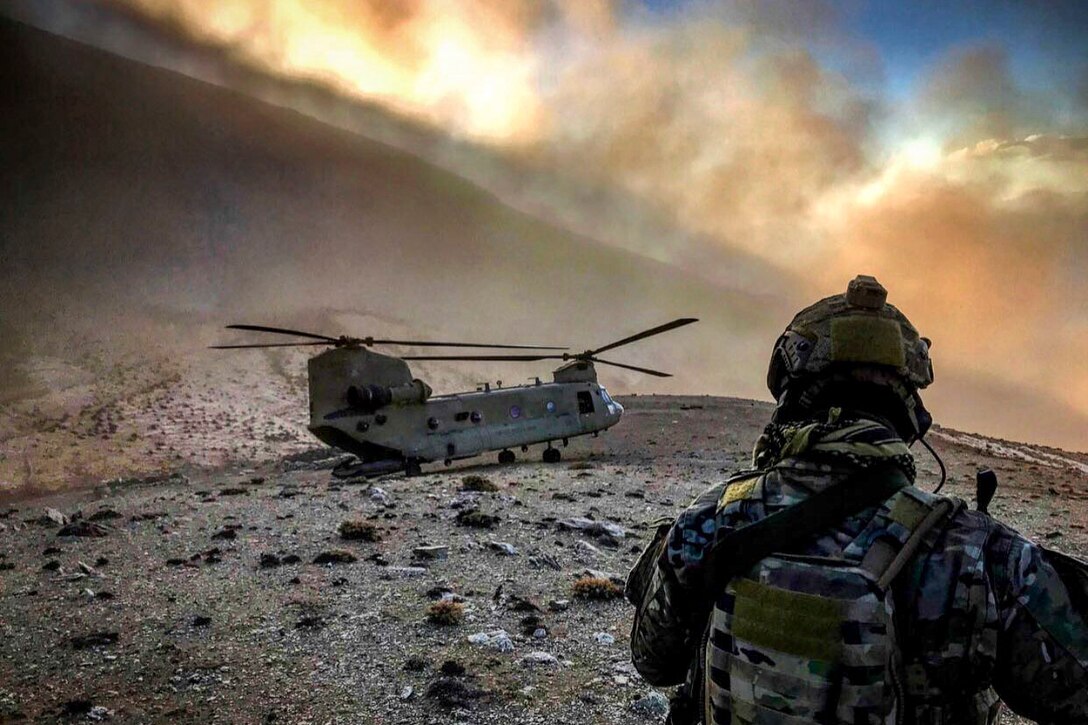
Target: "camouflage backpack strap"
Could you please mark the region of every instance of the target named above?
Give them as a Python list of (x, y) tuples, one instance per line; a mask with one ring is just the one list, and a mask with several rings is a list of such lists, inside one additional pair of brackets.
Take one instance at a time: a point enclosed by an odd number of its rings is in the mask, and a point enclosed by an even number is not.
[(711, 605), (727, 582), (750, 569), (761, 560), (776, 552), (789, 551), (813, 536), (866, 509), (881, 504), (897, 492), (912, 484), (898, 464), (889, 460), (857, 471), (841, 483), (829, 487), (795, 504), (762, 519), (732, 531), (717, 541), (708, 557), (704, 582), (704, 599)]
[(905, 535), (905, 539), (879, 538), (871, 544), (861, 562), (861, 567), (870, 572), (882, 590), (887, 590), (902, 570), (925, 544), (930, 543), (931, 532), (949, 520), (956, 511), (964, 505), (962, 501), (944, 498), (931, 502), (924, 501), (912, 495), (910, 490), (903, 490), (896, 493), (889, 502), (889, 520), (900, 528), (901, 535)]

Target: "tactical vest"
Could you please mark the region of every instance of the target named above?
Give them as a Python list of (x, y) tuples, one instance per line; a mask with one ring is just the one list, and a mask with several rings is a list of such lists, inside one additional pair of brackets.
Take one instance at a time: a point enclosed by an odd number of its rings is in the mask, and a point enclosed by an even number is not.
[[(762, 559), (745, 574), (732, 579), (716, 601), (704, 635), (700, 666), (693, 669), (694, 692), (701, 694), (700, 713), (706, 725), (784, 725), (876, 723), (926, 725), (985, 725), (996, 721), (999, 705), (991, 689), (974, 694), (972, 703), (958, 702), (954, 712), (922, 703), (925, 683), (919, 681), (910, 663), (903, 663), (896, 635), (896, 605), (891, 582), (917, 553), (932, 546), (956, 508), (964, 504), (909, 488), (901, 489), (887, 503), (889, 513), (876, 516), (844, 550), (841, 559), (777, 554)], [(739, 487), (741, 494), (755, 494), (752, 483)]]

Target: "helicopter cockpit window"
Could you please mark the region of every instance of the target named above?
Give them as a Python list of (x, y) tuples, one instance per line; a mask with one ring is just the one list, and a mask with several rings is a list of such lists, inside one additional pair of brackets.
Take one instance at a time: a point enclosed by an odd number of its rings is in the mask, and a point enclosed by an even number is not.
[(591, 393), (588, 391), (582, 391), (577, 393), (578, 405), (580, 414), (585, 415), (594, 413), (594, 405)]
[(599, 390), (601, 396), (605, 403), (610, 403), (614, 402), (605, 388), (601, 387)]

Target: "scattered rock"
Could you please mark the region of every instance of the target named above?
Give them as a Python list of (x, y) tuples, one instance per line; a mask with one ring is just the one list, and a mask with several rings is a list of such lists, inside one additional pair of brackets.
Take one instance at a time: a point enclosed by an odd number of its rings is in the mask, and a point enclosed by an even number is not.
[(444, 560), (448, 558), (449, 548), (447, 545), (425, 545), (414, 548), (412, 553), (414, 558), (426, 560)]
[(53, 525), (62, 526), (66, 525), (69, 521), (68, 517), (55, 508), (46, 508), (44, 514), (38, 521), (44, 525)]
[(387, 566), (382, 569), (381, 578), (386, 580), (396, 578), (411, 578), (423, 576), (427, 573), (427, 569), (423, 567), (401, 566)]
[(553, 554), (537, 550), (529, 559), (530, 564), (539, 568), (546, 567), (558, 571), (562, 571), (562, 566)]
[(457, 679), (449, 677), (441, 677), (430, 684), (426, 693), (427, 697), (434, 700), (441, 706), (447, 708), (463, 708), (471, 706), (474, 702), (484, 697), (487, 693), (483, 690), (476, 688)]
[(240, 487), (226, 487), (219, 491), (219, 496), (235, 496), (248, 495), (250, 490)]
[(113, 509), (105, 508), (97, 511), (89, 516), (87, 520), (94, 521), (100, 521), (116, 519), (122, 517), (122, 515)]
[(281, 557), (281, 564), (286, 565), (290, 565), (297, 564), (301, 562), (301, 557), (295, 554), (289, 554)]
[(192, 624), (193, 627), (205, 627), (211, 625), (211, 617), (204, 615), (197, 615), (193, 617)]
[(667, 697), (661, 693), (655, 690), (650, 690), (643, 695), (632, 702), (630, 706), (631, 710), (642, 716), (662, 720), (667, 716), (669, 711), (669, 702)]
[(496, 515), (488, 514), (482, 512), (478, 510), (463, 510), (457, 515), (456, 520), (458, 524), (465, 526), (477, 528), (491, 528), (500, 521), (500, 517)]
[(114, 713), (105, 707), (100, 705), (94, 705), (86, 714), (87, 718), (92, 721), (102, 721), (110, 719)]
[(612, 634), (605, 632), (596, 632), (593, 636), (594, 641), (598, 644), (607, 646), (615, 644), (615, 638)]
[(562, 530), (581, 532), (592, 537), (609, 536), (615, 539), (623, 539), (627, 532), (619, 525), (609, 522), (603, 522), (581, 517), (576, 517), (558, 521), (558, 527)]
[(1054, 530), (1044, 534), (1044, 539), (1050, 540), (1062, 537), (1063, 533), (1060, 531)]
[(350, 551), (339, 549), (325, 551), (318, 554), (313, 561), (314, 564), (322, 565), (354, 563), (358, 558)]
[(374, 501), (383, 506), (391, 506), (393, 502), (389, 494), (384, 489), (374, 486), (369, 489), (369, 496), (372, 501)]
[(274, 568), (280, 566), (282, 562), (280, 558), (276, 555), (271, 553), (262, 553), (259, 562), (259, 567), (264, 569), (269, 568)]
[(108, 535), (110, 529), (103, 525), (98, 523), (85, 520), (78, 520), (62, 527), (57, 533), (58, 536), (97, 537), (104, 537)]
[(497, 492), (500, 488), (484, 476), (472, 474), (462, 477), (461, 491), (486, 492)]
[(549, 653), (542, 651), (534, 651), (527, 654), (520, 659), (520, 663), (524, 666), (528, 667), (539, 666), (559, 666), (559, 661), (555, 656)]
[(585, 540), (579, 539), (575, 541), (575, 547), (579, 553), (594, 557), (600, 555), (602, 551)]
[(48, 560), (42, 567), (42, 571), (55, 571), (59, 570), (61, 566), (59, 561), (55, 560)]
[(514, 644), (508, 633), (505, 630), (499, 629), (469, 635), (467, 639), (469, 643), (495, 649), (501, 652), (512, 652), (514, 649)]
[(338, 529), (341, 538), (345, 540), (354, 540), (370, 542), (377, 542), (381, 540), (381, 533), (377, 526), (371, 522), (358, 519), (352, 519), (341, 522)]
[(541, 612), (542, 608), (535, 602), (531, 599), (515, 595), (510, 595), (508, 602), (508, 610), (515, 612)]
[(111, 631), (98, 631), (84, 635), (72, 637), (70, 640), (73, 648), (78, 650), (87, 649), (94, 647), (110, 645), (116, 643), (119, 639), (119, 633)]
[(562, 599), (557, 600), (553, 600), (548, 603), (548, 610), (554, 612), (562, 612), (568, 610), (570, 606), (570, 600)]
[(211, 538), (214, 540), (235, 540), (237, 537), (237, 531), (235, 527), (226, 527), (213, 534)]
[(505, 556), (517, 556), (519, 551), (511, 544), (506, 542), (492, 541), (487, 546)]
[(414, 691), (413, 687), (411, 685), (403, 687), (398, 698), (402, 701), (406, 701), (409, 700), (413, 697)]

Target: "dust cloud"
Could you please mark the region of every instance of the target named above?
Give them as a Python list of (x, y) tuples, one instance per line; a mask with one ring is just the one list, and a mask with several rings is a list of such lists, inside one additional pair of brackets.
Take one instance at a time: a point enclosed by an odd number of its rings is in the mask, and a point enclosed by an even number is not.
[[(934, 340), (938, 382), (931, 394), (938, 418), (952, 425), (969, 423), (986, 433), (1029, 436), (1037, 428), (1048, 441), (1084, 449), (1083, 421), (1088, 414), (1088, 372), (1083, 365), (1088, 337), (1088, 241), (1088, 109), (1082, 72), (1080, 87), (1028, 87), (1011, 72), (1005, 50), (993, 44), (950, 49), (906, 97), (889, 93), (878, 51), (849, 35), (836, 11), (817, 3), (693, 3), (663, 14), (620, 2), (429, 2), (425, 0), (311, 3), (300, 0), (256, 1), (118, 0), (85, 5), (57, 2), (22, 10), (32, 20), (100, 46), (269, 97), (270, 89), (229, 69), (236, 66), (330, 91), (338, 99), (392, 112), (407, 121), (392, 130), (374, 113), (361, 117), (342, 103), (281, 94), (272, 99), (329, 122), (391, 141), (482, 185), (507, 204), (721, 286), (776, 303), (755, 324), (757, 345), (770, 343), (795, 305), (839, 290), (857, 272), (875, 273), (891, 291), (891, 299)], [(981, 399), (941, 389), (941, 367), (976, 391), (1021, 391), (1024, 400), (1049, 401), (1042, 411), (1011, 402), (982, 418), (971, 413)], [(306, 265), (305, 255), (289, 254), (278, 267), (287, 295), (267, 300), (275, 305), (310, 292), (293, 265)], [(714, 393), (740, 392), (709, 373), (687, 380)], [(743, 352), (744, 368), (729, 379), (759, 378), (756, 348)], [(272, 236), (279, 220), (273, 213), (264, 232)], [(101, 21), (74, 28), (71, 17)], [(700, 351), (714, 349), (704, 331)], [(418, 285), (435, 284), (420, 270)]]

